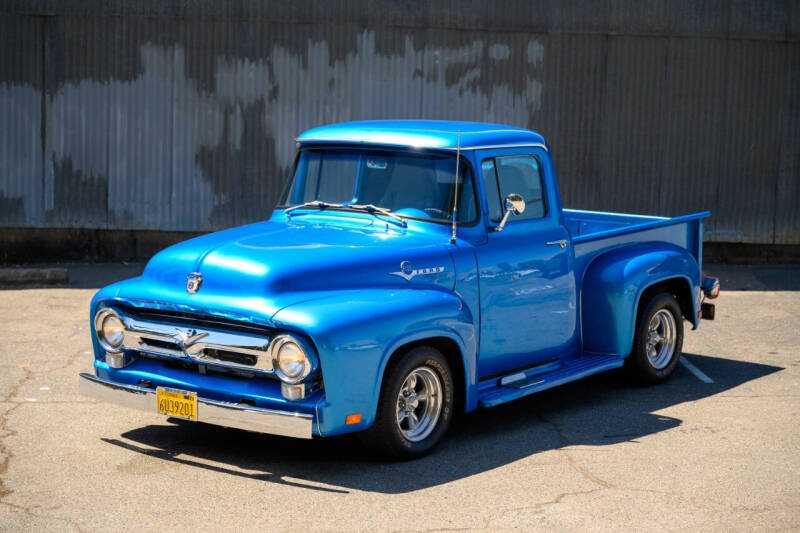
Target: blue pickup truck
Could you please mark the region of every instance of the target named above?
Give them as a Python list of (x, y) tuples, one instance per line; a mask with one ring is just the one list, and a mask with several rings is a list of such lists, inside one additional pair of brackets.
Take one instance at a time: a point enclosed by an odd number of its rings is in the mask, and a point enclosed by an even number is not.
[(720, 281), (701, 275), (702, 223), (708, 212), (670, 218), (563, 209), (549, 147), (542, 136), (530, 130), (491, 124), (437, 121), (367, 121), (323, 126), (300, 134), (293, 172), (271, 219), (191, 239), (161, 251), (150, 260), (141, 276), (105, 287), (94, 296), (90, 309), (94, 352), (94, 374), (80, 374), (82, 392), (110, 402), (174, 417), (302, 439), (360, 431), (371, 446), (394, 458), (413, 458), (429, 452), (443, 437), (455, 412), (490, 407), (619, 366), (640, 382), (657, 383), (675, 370), (682, 348), (684, 319), (695, 329), (701, 318), (712, 319)]

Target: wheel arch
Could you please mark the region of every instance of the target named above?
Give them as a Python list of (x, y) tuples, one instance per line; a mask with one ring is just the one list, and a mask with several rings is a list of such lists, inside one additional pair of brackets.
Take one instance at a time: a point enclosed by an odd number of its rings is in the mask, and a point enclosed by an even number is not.
[(379, 399), (383, 392), (383, 387), (387, 378), (387, 371), (393, 363), (405, 354), (417, 347), (426, 346), (436, 349), (445, 357), (451, 370), (454, 387), (454, 408), (457, 412), (466, 410), (468, 403), (467, 392), (470, 388), (467, 376), (467, 364), (463, 350), (459, 343), (451, 336), (438, 334), (410, 340), (393, 348), (386, 359), (381, 370), (381, 376), (379, 388)]
[(665, 243), (650, 243), (613, 250), (598, 257), (588, 266), (583, 279), (583, 289), (581, 295), (581, 328), (584, 351), (588, 353), (614, 354), (624, 358), (630, 353), (633, 343), (636, 321), (643, 303), (657, 293), (671, 291), (676, 297), (684, 317), (696, 327), (697, 295), (699, 288), (699, 267), (693, 257), (685, 249)]
[(642, 310), (652, 298), (661, 293), (669, 293), (674, 296), (681, 310), (683, 318), (694, 324), (696, 317), (692, 295), (691, 281), (686, 276), (676, 276), (651, 283), (642, 289), (636, 303), (636, 315), (637, 321)]
[[(273, 321), (277, 328), (301, 332), (313, 340), (319, 356), (321, 376), (324, 382), (325, 399), (317, 409), (321, 434), (330, 435), (367, 430), (374, 422), (387, 363), (398, 350), (406, 348), (413, 343), (432, 342), (447, 356), (460, 363), (451, 365), (464, 379), (458, 379), (467, 410), (477, 408), (476, 376), (477, 327), (469, 309), (457, 294), (440, 290), (420, 289), (399, 290), (393, 288), (343, 291), (304, 301), (285, 308), (274, 315)], [(359, 423), (347, 424), (346, 420), (349, 415), (362, 415)], [(342, 304), (347, 305), (347, 312), (342, 312)]]

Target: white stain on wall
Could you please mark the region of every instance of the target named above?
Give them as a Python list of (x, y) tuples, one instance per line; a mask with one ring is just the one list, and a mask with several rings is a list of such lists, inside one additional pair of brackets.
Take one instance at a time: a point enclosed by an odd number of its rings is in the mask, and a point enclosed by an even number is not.
[[(73, 171), (108, 179), (108, 217), (106, 221), (67, 220), (65, 225), (130, 229), (204, 230), (215, 229), (208, 218), (214, 208), (231, 200), (215, 193), (196, 158), (200, 149), (220, 147), (225, 142), (232, 150), (244, 146), (244, 107), (263, 100), (261, 123), (275, 143), (277, 173), (286, 173), (293, 163), (296, 134), (317, 125), (345, 120), (396, 118), (420, 118), (485, 121), (525, 126), (542, 104), (542, 86), (531, 70), (518, 73), (523, 82), (513, 85), (496, 81), (483, 72), (489, 61), (504, 62), (512, 59), (509, 45), (478, 40), (457, 48), (416, 44), (410, 36), (392, 54), (377, 50), (374, 33), (367, 30), (358, 35), (353, 51), (333, 61), (327, 42), (309, 41), (302, 53), (276, 45), (265, 59), (219, 58), (216, 63), (214, 92), (203, 91), (184, 72), (186, 51), (180, 46), (143, 45), (140, 50), (142, 74), (132, 81), (83, 81), (63, 85), (46, 100), (46, 144), (43, 187), (10, 190), (8, 182), (0, 175), (0, 193), (24, 196), (29, 225), (44, 225), (43, 213), (54, 208), (54, 162), (70, 160)], [(14, 152), (26, 161), (6, 161), (7, 168), (16, 165), (34, 181), (42, 172), (33, 155), (42, 154), (38, 114), (40, 94), (36, 89), (0, 86), (0, 106), (9, 109), (21, 101), (20, 112), (32, 115), (18, 121), (32, 147)], [(531, 39), (524, 48), (527, 62), (536, 67), (543, 61), (544, 47)], [(273, 177), (282, 182), (286, 175)]]

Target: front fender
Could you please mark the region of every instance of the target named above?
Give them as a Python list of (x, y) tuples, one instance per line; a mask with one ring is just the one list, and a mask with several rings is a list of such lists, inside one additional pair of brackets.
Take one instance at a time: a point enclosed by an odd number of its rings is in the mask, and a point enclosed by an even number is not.
[[(318, 408), (319, 429), (323, 436), (367, 429), (374, 421), (384, 371), (390, 356), (397, 348), (410, 342), (432, 337), (446, 337), (455, 342), (460, 349), (463, 362), (468, 406), (475, 402), (474, 393), (477, 340), (476, 325), (468, 308), (456, 294), (447, 291), (426, 289), (370, 289), (338, 292), (288, 306), (274, 314), (272, 321), (278, 328), (304, 333), (313, 340), (319, 356), (326, 397)], [(361, 414), (361, 423), (352, 425), (344, 425), (349, 414)]]
[[(638, 306), (642, 293), (649, 287), (657, 283), (677, 278), (685, 281), (689, 294), (694, 294), (694, 288), (699, 285), (699, 267), (693, 256), (686, 249), (673, 245), (659, 242), (635, 245), (616, 249), (599, 256), (588, 266), (583, 280), (581, 298), (581, 319), (584, 353), (615, 354), (626, 358), (632, 348)], [(694, 296), (691, 305), (697, 307)]]

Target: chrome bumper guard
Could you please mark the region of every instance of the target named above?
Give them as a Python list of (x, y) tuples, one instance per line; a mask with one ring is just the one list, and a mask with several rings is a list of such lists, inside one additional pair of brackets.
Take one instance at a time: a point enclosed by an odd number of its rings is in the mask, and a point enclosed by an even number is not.
[[(201, 422), (269, 434), (308, 439), (312, 437), (313, 420), (311, 415), (299, 413), (285, 412), (198, 397), (197, 421)], [(79, 392), (84, 395), (108, 402), (140, 410), (156, 413), (156, 389), (117, 383), (86, 373), (80, 373)]]

